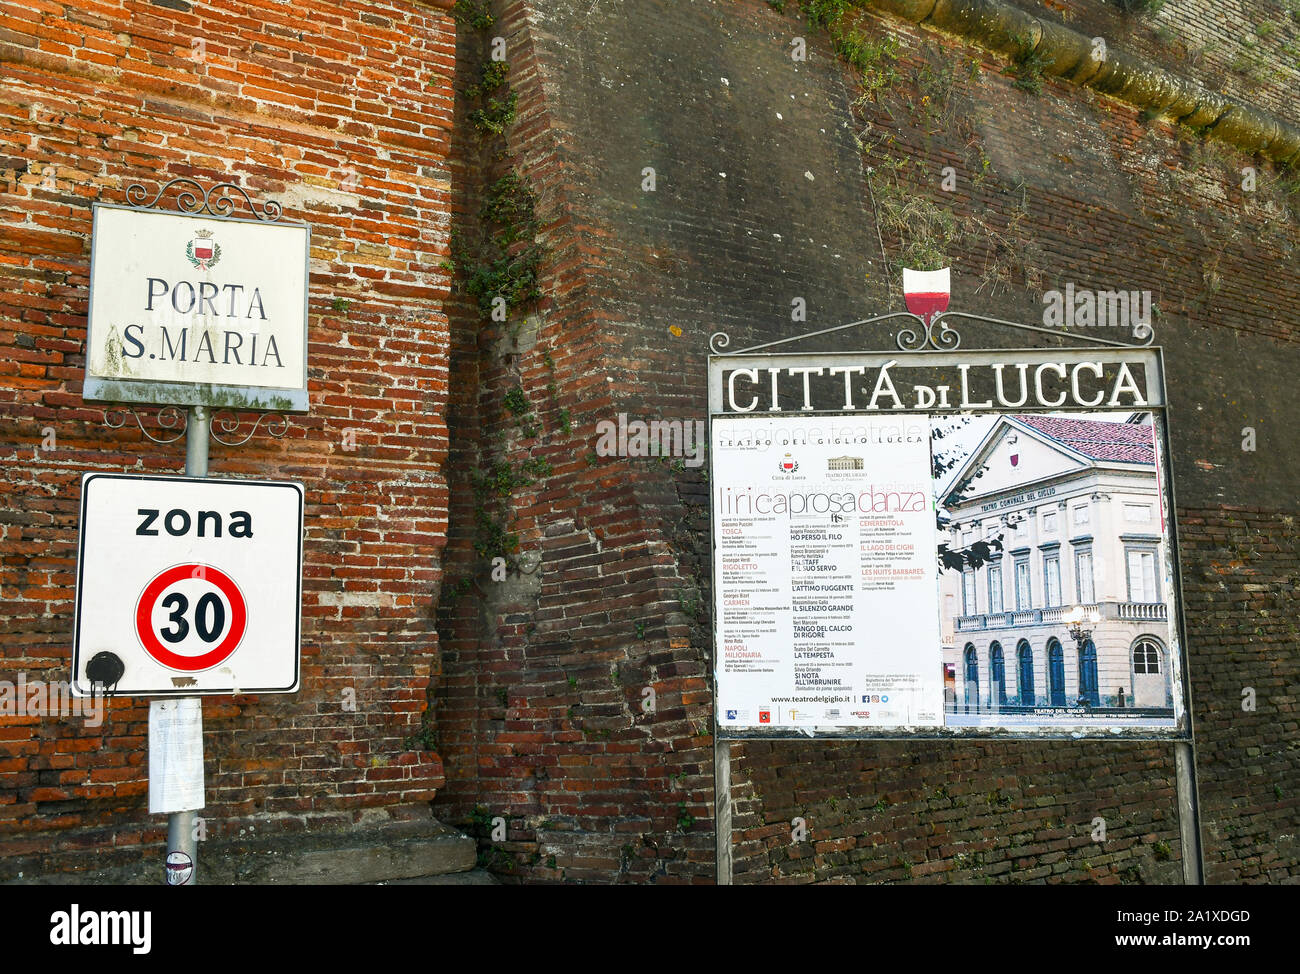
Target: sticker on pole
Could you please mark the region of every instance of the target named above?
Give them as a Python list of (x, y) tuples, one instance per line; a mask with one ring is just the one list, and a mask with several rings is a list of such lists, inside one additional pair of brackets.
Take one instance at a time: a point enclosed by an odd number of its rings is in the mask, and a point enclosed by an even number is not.
[[(298, 483), (86, 474), (83, 479), (73, 672), (74, 693), (107, 692), (128, 695), (170, 695), (295, 692), (298, 688), (303, 490)], [(123, 665), (116, 684), (106, 687), (90, 661), (105, 654), (116, 656)]]
[(189, 884), (194, 872), (193, 860), (185, 852), (173, 851), (167, 854), (165, 862), (165, 883), (170, 886), (185, 885)]

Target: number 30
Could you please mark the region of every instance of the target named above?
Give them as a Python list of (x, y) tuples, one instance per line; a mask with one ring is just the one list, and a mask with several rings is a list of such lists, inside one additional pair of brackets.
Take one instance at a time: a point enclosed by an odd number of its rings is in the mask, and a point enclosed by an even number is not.
[[(199, 598), (195, 608), (194, 627), (202, 640), (209, 643), (215, 641), (225, 629), (225, 605), (215, 593), (210, 592)], [(168, 620), (174, 628), (160, 629), (159, 636), (173, 644), (183, 641), (189, 633), (190, 626), (185, 617), (189, 604), (185, 596), (177, 591), (162, 599), (161, 606), (170, 610)], [(209, 614), (212, 618), (209, 626)]]

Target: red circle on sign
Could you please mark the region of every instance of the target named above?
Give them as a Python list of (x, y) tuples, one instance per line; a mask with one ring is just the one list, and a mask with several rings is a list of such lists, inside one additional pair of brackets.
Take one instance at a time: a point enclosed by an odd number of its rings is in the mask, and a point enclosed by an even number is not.
[[(159, 663), (171, 669), (193, 672), (208, 669), (219, 664), (229, 657), (238, 646), (244, 634), (247, 620), (247, 608), (242, 592), (229, 576), (217, 569), (193, 563), (175, 566), (157, 575), (146, 587), (137, 604), (136, 613), (137, 635), (148, 654)], [(163, 645), (152, 627), (152, 613), (158, 599), (168, 587), (178, 581), (194, 577), (199, 577), (212, 582), (228, 600), (232, 611), (229, 632), (216, 648), (197, 656), (185, 656), (173, 652)]]

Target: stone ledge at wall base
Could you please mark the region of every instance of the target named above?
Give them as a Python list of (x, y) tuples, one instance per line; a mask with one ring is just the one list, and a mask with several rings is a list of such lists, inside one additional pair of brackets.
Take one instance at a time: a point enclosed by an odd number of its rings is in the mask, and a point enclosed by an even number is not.
[[(200, 843), (198, 856), (199, 880), (204, 885), (355, 885), (368, 884), (491, 885), (497, 882), (485, 871), (476, 869), (477, 843), (471, 838), (431, 818), (422, 820), (340, 831), (284, 834), (233, 840), (210, 840)], [(150, 860), (93, 872), (47, 874), (12, 881), (3, 885), (156, 885), (161, 884), (162, 850)]]

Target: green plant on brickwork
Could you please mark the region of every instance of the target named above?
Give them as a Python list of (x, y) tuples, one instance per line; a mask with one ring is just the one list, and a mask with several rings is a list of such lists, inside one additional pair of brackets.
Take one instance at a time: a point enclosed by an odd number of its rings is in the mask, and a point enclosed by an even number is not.
[(560, 408), (558, 415), (558, 427), (561, 433), (567, 436), (571, 434), (572, 430), (571, 416), (569, 408)]
[(436, 728), (434, 721), (432, 708), (426, 708), (421, 717), (421, 730), (416, 734), (403, 740), (403, 747), (408, 750), (438, 750), (438, 744)]
[[(508, 311), (541, 297), (538, 281), (538, 272), (543, 254), (542, 248), (532, 240), (538, 229), (534, 213), (535, 197), (520, 175), (512, 171), (488, 187), (479, 217), (489, 229), (477, 261), (471, 262), (466, 290), (477, 299), (481, 310), (486, 314), (491, 315), (495, 297), (503, 298)], [(516, 248), (515, 243), (529, 241), (526, 247)]]
[(477, 861), (478, 868), (494, 872), (511, 872), (516, 865), (514, 858), (507, 851), (495, 846), (489, 846), (479, 850)]
[(951, 59), (941, 58), (936, 64), (926, 59), (914, 73), (914, 82), (919, 95), (919, 102), (909, 103), (914, 115), (921, 115), (935, 122), (946, 122), (952, 102), (955, 82), (955, 64)]
[(575, 676), (569, 675), (567, 679), (568, 684), (571, 689), (577, 687), (578, 682)]
[(1140, 16), (1154, 16), (1164, 5), (1165, 0), (1114, 0), (1115, 5), (1128, 14)]
[(1252, 37), (1244, 36), (1240, 38), (1240, 48), (1234, 55), (1229, 65), (1231, 70), (1257, 83), (1261, 83), (1267, 79), (1269, 74), (1265, 54), (1260, 50), (1256, 41)]
[(703, 607), (701, 598), (697, 590), (693, 590), (684, 586), (678, 586), (676, 593), (683, 613), (694, 620), (698, 620), (701, 615)]
[(557, 869), (557, 861), (555, 855), (550, 855), (547, 859), (546, 864), (548, 868), (553, 869)]
[(477, 805), (470, 811), (467, 831), (473, 836), (480, 838), (487, 838), (491, 836), (493, 815), (489, 809), (484, 806)]
[(1172, 851), (1168, 842), (1161, 840), (1153, 844), (1153, 853), (1157, 861), (1168, 861), (1172, 859)]
[(948, 250), (960, 238), (961, 228), (952, 213), (923, 197), (902, 188), (895, 177), (900, 168), (896, 167), (894, 178), (882, 181), (879, 190), (877, 219), (880, 232), (903, 242), (891, 263), (896, 272), (905, 267), (917, 270), (936, 270), (949, 265)]
[(493, 97), (489, 98), (483, 108), (477, 109), (470, 113), (470, 121), (484, 134), (501, 135), (515, 120), (518, 94), (512, 90), (502, 98)]
[(546, 457), (539, 456), (526, 458), (521, 464), (520, 468), (527, 478), (523, 483), (528, 484), (534, 483), (536, 479), (544, 478), (552, 473), (554, 467)]
[(521, 431), (526, 438), (535, 438), (540, 432), (529, 402), (521, 387), (515, 386), (507, 392), (503, 399), (504, 406), (515, 419)]
[(684, 833), (689, 831), (696, 821), (694, 817), (687, 810), (687, 805), (685, 801), (677, 802), (678, 813), (677, 818), (677, 830)]
[(899, 856), (895, 861), (895, 865), (899, 866), (902, 869), (905, 876), (911, 878), (913, 874), (913, 864), (907, 859)]
[(497, 691), (497, 696), (500, 706), (504, 708), (508, 706), (508, 690), (505, 688), (499, 688)]
[(510, 496), (515, 488), (527, 482), (520, 478), (511, 464), (505, 461), (499, 461), (491, 464), (486, 473), (476, 471), (473, 475), (473, 482), (476, 491), (480, 491), (486, 495), (493, 495), (504, 498)]
[(883, 811), (888, 808), (888, 804), (882, 796), (872, 807), (872, 810), (878, 813)]
[(445, 579), (442, 587), (438, 604), (440, 608), (453, 608), (458, 602), (473, 586), (473, 580), (467, 576), (458, 577), (452, 584), (448, 585)]
[(494, 19), (491, 14), (488, 0), (456, 0), (453, 9), (453, 16), (459, 24), (479, 30), (489, 29), (494, 24)]
[(482, 68), (479, 82), (466, 88), (467, 97), (474, 98), (491, 93), (501, 86), (505, 82), (509, 69), (508, 61), (488, 61)]
[(631, 864), (636, 855), (636, 848), (633, 844), (627, 843), (622, 846), (620, 850), (620, 870), (625, 872)]
[(476, 504), (474, 513), (475, 527), (474, 547), (477, 553), (486, 558), (503, 557), (511, 567), (515, 567), (514, 553), (518, 551), (519, 543), (518, 535), (509, 531), (503, 521), (488, 510), (489, 497), (475, 485)]
[(876, 93), (900, 83), (901, 78), (894, 66), (900, 49), (897, 40), (889, 35), (874, 40), (859, 28), (844, 26), (845, 15), (857, 5), (853, 0), (803, 0), (802, 5), (809, 26), (826, 28), (837, 55), (861, 72), (861, 85), (865, 96), (875, 97)]
[(535, 218), (535, 196), (519, 173), (512, 170), (493, 183), (486, 192), (480, 215), (483, 219), (499, 226), (499, 238), (501, 242), (508, 244), (533, 236), (537, 228)]
[(853, 0), (801, 0), (800, 4), (810, 26), (831, 27), (838, 23), (844, 15), (856, 5)]
[(1273, 790), (1275, 798), (1280, 801), (1283, 797), (1283, 791), (1280, 784), (1275, 783), (1273, 786)]
[(1035, 95), (1041, 92), (1044, 69), (1052, 63), (1051, 58), (1045, 58), (1036, 51), (1036, 44), (1028, 34), (1017, 34), (1012, 37), (1017, 49), (1005, 73), (1015, 79), (1014, 86), (1023, 91)]
[(634, 625), (637, 639), (644, 639), (645, 637), (646, 630), (644, 621), (637, 620)]
[(335, 297), (331, 303), (331, 310), (346, 314), (350, 306), (350, 301), (341, 297)]
[(503, 399), (503, 404), (514, 416), (518, 417), (529, 412), (529, 403), (521, 387), (515, 386), (507, 392)]
[(895, 66), (898, 57), (899, 45), (896, 39), (888, 35), (878, 40), (873, 40), (859, 30), (841, 31), (832, 27), (831, 35), (836, 52), (846, 61), (861, 72), (860, 84), (864, 94), (875, 98), (880, 91), (888, 89), (900, 83), (902, 79)]

